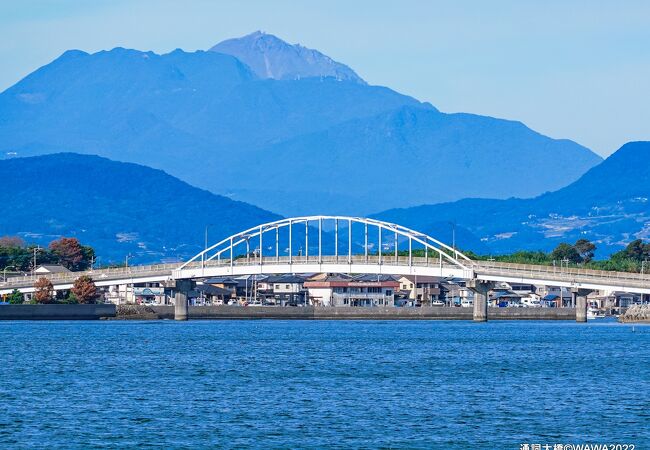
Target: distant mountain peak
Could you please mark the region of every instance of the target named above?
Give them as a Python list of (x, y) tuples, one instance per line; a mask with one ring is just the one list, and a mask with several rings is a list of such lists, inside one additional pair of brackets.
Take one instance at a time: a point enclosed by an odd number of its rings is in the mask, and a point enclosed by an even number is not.
[(290, 44), (275, 36), (261, 31), (256, 31), (243, 37), (225, 40), (212, 47), (210, 51), (231, 55), (250, 66), (254, 73), (261, 78), (267, 78), (283, 80), (288, 80), (313, 77), (333, 77), (339, 80), (351, 81), (365, 84), (364, 80), (359, 77), (351, 68), (330, 58), (317, 50), (307, 48), (297, 44)]

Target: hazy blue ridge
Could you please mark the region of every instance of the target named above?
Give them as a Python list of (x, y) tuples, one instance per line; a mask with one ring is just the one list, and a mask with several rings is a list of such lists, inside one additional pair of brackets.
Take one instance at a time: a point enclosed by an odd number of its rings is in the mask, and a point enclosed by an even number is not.
[(195, 254), (203, 248), (205, 226), (210, 224), (209, 233), (212, 242), (255, 225), (278, 219), (277, 215), (251, 205), (229, 199), (189, 185), (161, 171), (135, 164), (118, 162), (95, 156), (66, 153), (0, 160), (0, 178), (11, 193), (4, 195), (0, 217), (0, 235), (21, 235), (29, 242), (37, 242), (43, 245), (60, 236), (75, 236), (83, 243), (94, 247), (101, 258), (100, 263), (123, 260), (127, 253), (134, 255), (133, 262), (153, 262), (168, 259), (182, 259)]
[[(318, 132), (308, 134), (270, 146), (255, 159), (246, 163), (248, 176), (262, 178), (268, 183), (254, 191), (246, 179), (234, 180), (232, 187), (238, 198), (253, 202), (268, 190), (278, 190), (277, 201), (267, 200), (270, 209), (283, 213), (316, 214), (324, 209), (349, 214), (364, 214), (382, 209), (386, 204), (410, 206), (426, 203), (432, 198), (445, 201), (466, 197), (531, 197), (547, 190), (557, 189), (577, 179), (581, 174), (600, 161), (599, 157), (580, 145), (568, 140), (554, 140), (534, 132), (521, 123), (467, 114), (444, 114), (435, 109), (416, 106), (406, 106), (368, 118), (354, 119)], [(308, 186), (329, 186), (319, 192), (309, 191)], [(276, 171), (268, 170), (274, 166), (281, 169)]]
[(436, 236), (450, 243), (453, 223), (465, 232), (457, 236), (458, 246), (486, 253), (505, 253), (522, 249), (537, 250), (550, 250), (560, 242), (572, 242), (580, 238), (586, 238), (596, 242), (599, 248), (599, 255), (604, 256), (621, 248), (632, 239), (647, 238), (650, 234), (650, 142), (630, 142), (622, 147), (599, 165), (591, 169), (576, 181), (561, 189), (530, 199), (510, 199), (504, 200), (471, 198), (453, 202), (389, 210), (373, 215), (378, 218), (399, 223)]
[[(384, 209), (455, 200), (468, 196), (505, 198), (511, 196), (530, 197), (567, 185), (602, 160), (593, 152), (571, 141), (551, 139), (532, 131), (521, 123), (468, 114), (444, 114), (432, 106), (384, 87), (366, 85), (342, 69), (323, 54), (287, 44), (276, 38), (262, 52), (266, 60), (286, 68), (308, 70), (300, 65), (285, 65), (287, 58), (300, 57), (309, 70), (316, 70), (320, 76), (261, 76), (248, 64), (253, 62), (231, 49), (246, 48), (250, 36), (216, 47), (227, 47), (249, 62), (215, 51), (185, 52), (179, 49), (164, 55), (120, 48), (91, 54), (76, 50), (69, 51), (0, 94), (0, 155), (28, 156), (69, 151), (147, 165), (165, 171), (195, 186), (286, 215), (306, 213), (346, 213), (361, 215)], [(337, 72), (330, 76), (328, 66)]]

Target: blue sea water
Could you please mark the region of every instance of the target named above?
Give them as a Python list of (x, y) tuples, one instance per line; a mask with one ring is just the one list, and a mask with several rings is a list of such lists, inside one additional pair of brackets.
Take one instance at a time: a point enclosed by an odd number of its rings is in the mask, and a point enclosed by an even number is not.
[(650, 327), (601, 321), (579, 324), (571, 322), (493, 322), (482, 324), (460, 321), (248, 321), (135, 322), (103, 321), (95, 322), (0, 322), (0, 448), (294, 448), (397, 448), (520, 449), (520, 444), (593, 443), (633, 443), (637, 449), (650, 448)]

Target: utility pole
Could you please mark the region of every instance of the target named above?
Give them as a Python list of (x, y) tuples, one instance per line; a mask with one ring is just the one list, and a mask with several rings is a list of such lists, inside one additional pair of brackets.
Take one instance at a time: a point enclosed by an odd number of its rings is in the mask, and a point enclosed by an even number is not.
[(450, 221), (449, 223), (452, 227), (452, 248), (454, 252), (454, 258), (457, 258), (456, 246), (455, 242), (456, 236), (456, 221), (454, 220), (455, 221)]
[(32, 276), (34, 276), (36, 267), (36, 258), (37, 252), (41, 250), (40, 246), (38, 246), (33, 249), (33, 263), (32, 272)]
[(213, 224), (208, 224), (205, 226), (204, 245), (204, 250), (207, 250), (208, 248), (208, 231), (211, 226), (213, 226)]

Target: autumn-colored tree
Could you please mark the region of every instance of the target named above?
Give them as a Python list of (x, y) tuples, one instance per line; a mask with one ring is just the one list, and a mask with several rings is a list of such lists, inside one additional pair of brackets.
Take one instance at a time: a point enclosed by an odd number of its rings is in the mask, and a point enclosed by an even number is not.
[(84, 258), (82, 247), (76, 238), (71, 238), (63, 237), (58, 240), (52, 241), (49, 245), (49, 249), (53, 256), (57, 259), (58, 263), (71, 270), (79, 270), (79, 267)]
[(17, 236), (2, 236), (0, 239), (0, 247), (11, 248), (22, 248), (26, 246), (25, 241), (21, 238)]
[(94, 303), (97, 295), (97, 290), (95, 285), (91, 277), (86, 275), (83, 275), (76, 279), (71, 290), (74, 295), (79, 303)]
[(44, 277), (40, 277), (35, 283), (34, 288), (35, 286), (34, 298), (37, 303), (44, 304), (51, 303), (53, 302), (54, 292), (53, 285), (51, 281)]

